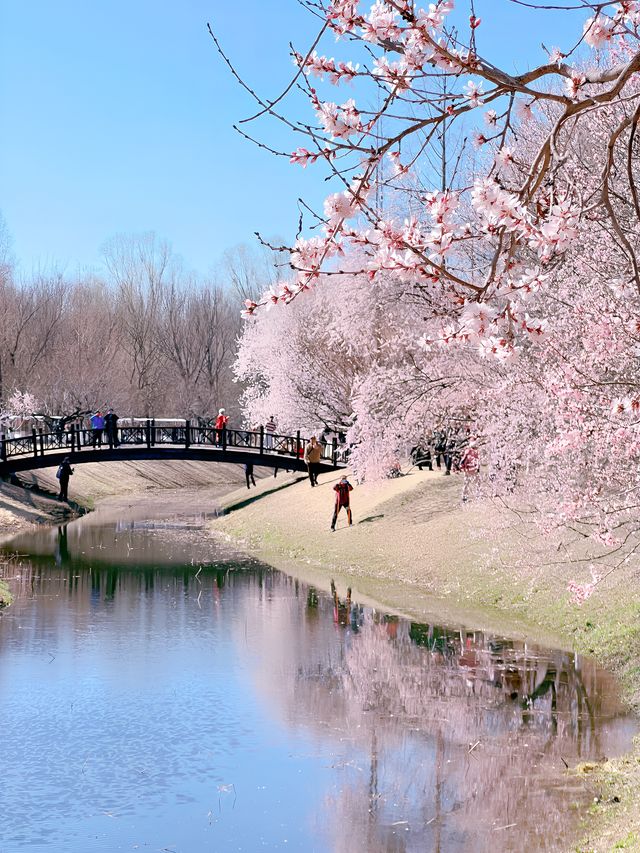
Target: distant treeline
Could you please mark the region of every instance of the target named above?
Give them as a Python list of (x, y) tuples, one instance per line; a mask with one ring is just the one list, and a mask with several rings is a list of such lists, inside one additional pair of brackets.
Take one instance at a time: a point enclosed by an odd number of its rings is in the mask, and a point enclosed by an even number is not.
[(0, 265), (0, 409), (15, 390), (31, 393), (47, 413), (55, 414), (111, 406), (122, 414), (209, 417), (221, 406), (237, 416), (238, 386), (231, 373), (240, 326), (241, 299), (264, 286), (274, 274), (273, 260), (239, 247), (228, 254), (221, 269), (204, 278), (185, 271), (166, 243), (149, 234), (135, 237), (118, 236), (104, 247), (105, 272), (70, 278), (58, 273), (37, 274), (27, 278), (19, 277), (10, 261)]

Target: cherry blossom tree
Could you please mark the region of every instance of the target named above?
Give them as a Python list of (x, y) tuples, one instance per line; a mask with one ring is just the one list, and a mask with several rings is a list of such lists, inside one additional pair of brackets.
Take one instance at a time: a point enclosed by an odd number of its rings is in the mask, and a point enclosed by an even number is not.
[[(344, 337), (369, 330), (380, 311), (379, 283), (391, 297), (381, 309), (402, 317), (393, 357), (369, 360), (349, 389), (355, 465), (365, 474), (382, 473), (400, 438), (409, 441), (434, 420), (466, 417), (481, 438), (483, 461), (490, 463), (484, 493), (534, 512), (545, 526), (560, 524), (595, 547), (585, 559), (592, 581), (572, 587), (577, 601), (589, 594), (600, 578), (637, 549), (638, 450), (640, 399), (637, 389), (640, 197), (637, 189), (640, 47), (640, 2), (580, 3), (585, 13), (573, 45), (549, 49), (539, 65), (519, 75), (498, 67), (480, 51), (481, 32), (499, 23), (454, 9), (452, 0), (438, 0), (423, 8), (410, 0), (320, 0), (307, 4), (320, 28), (305, 51), (292, 50), (296, 69), (289, 88), (269, 101), (245, 84), (258, 103), (253, 120), (269, 115), (303, 140), (288, 156), (294, 167), (323, 168), (335, 185), (323, 205), (288, 248), (292, 273), (258, 299), (246, 299), (245, 313), (273, 331), (271, 350), (306, 311), (292, 311), (341, 281), (343, 305), (369, 281), (369, 296), (359, 297), (357, 317), (344, 319)], [(436, 174), (428, 161), (439, 135), (455, 127), (474, 141), (455, 168)], [(287, 112), (287, 97), (296, 89), (307, 95), (309, 116)], [(321, 52), (332, 36), (340, 56)], [(285, 359), (279, 383), (285, 387), (289, 362)], [(333, 323), (343, 323), (334, 300)], [(602, 559), (602, 571), (586, 560)], [(335, 380), (328, 373), (323, 395)], [(240, 131), (251, 138), (246, 120)], [(361, 345), (376, 350), (370, 338)]]

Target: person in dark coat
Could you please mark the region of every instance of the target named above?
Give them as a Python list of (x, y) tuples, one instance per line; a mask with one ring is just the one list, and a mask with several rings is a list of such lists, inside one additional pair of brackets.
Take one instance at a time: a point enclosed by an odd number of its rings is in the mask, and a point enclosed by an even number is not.
[(104, 418), (106, 435), (110, 449), (120, 446), (119, 445), (117, 430), (118, 416), (114, 413), (113, 409), (109, 409)]
[(70, 457), (65, 457), (59, 467), (56, 475), (59, 480), (60, 486), (60, 490), (58, 499), (62, 501), (68, 501), (68, 490), (69, 478), (74, 472), (70, 464)]
[(250, 489), (251, 483), (256, 487), (256, 482), (254, 477), (253, 468), (253, 463), (246, 463), (244, 466), (245, 474), (246, 478), (247, 488)]

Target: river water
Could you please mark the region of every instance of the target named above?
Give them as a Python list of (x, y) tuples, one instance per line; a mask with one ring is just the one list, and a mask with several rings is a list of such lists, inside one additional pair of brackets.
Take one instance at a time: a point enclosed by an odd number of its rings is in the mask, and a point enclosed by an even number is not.
[(14, 540), (5, 551), (18, 554), (3, 571), (17, 600), (0, 618), (1, 852), (81, 853), (145, 850), (184, 853), (268, 850), (397, 853), (432, 851), (527, 851), (564, 849), (589, 794), (564, 767), (628, 750), (637, 724), (621, 709), (613, 679), (586, 658), (455, 626), (418, 624), (346, 600), (347, 590), (338, 589), (338, 600), (255, 561), (218, 550), (204, 539), (202, 516), (100, 522), (99, 515), (58, 529), (44, 530)]

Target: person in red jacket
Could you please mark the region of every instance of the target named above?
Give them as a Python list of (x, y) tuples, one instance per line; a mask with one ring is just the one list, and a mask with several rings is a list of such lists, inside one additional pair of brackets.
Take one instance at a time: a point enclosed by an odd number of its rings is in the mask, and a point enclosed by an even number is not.
[(346, 510), (349, 527), (352, 525), (352, 515), (350, 505), (350, 493), (353, 489), (346, 476), (343, 476), (338, 484), (333, 487), (336, 494), (334, 512), (331, 524), (331, 531), (334, 532), (337, 519), (340, 509), (344, 507)]
[(222, 430), (226, 428), (228, 423), (229, 419), (225, 412), (225, 408), (220, 408), (215, 422), (216, 436), (216, 443), (222, 443)]

